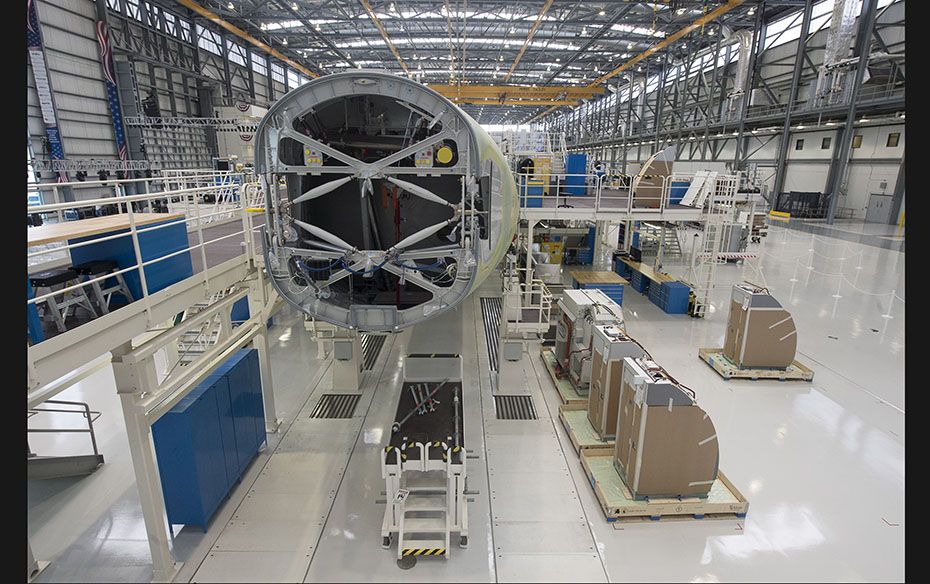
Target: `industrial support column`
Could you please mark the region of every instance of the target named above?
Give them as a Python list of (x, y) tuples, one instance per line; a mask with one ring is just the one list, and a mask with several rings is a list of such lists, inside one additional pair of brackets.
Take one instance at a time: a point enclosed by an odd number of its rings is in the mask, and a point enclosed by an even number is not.
[(169, 540), (166, 524), (166, 509), (151, 437), (151, 427), (147, 418), (145, 407), (139, 402), (142, 395), (155, 389), (158, 385), (154, 361), (150, 359), (139, 364), (123, 362), (123, 358), (134, 350), (130, 341), (113, 351), (112, 365), (118, 394), (121, 402), (133, 468), (153, 563), (153, 582), (171, 582), (183, 564), (174, 562), (169, 549)]
[(527, 242), (526, 272), (527, 293), (529, 293), (530, 288), (529, 284), (532, 280), (534, 271), (532, 265), (533, 260), (532, 255), (533, 231), (536, 221), (532, 219), (527, 219)]
[(843, 130), (842, 141), (838, 148), (839, 157), (834, 167), (831, 171), (830, 180), (825, 189), (830, 195), (827, 219), (827, 224), (834, 224), (840, 186), (844, 177), (850, 157), (856, 112), (856, 103), (869, 59), (870, 43), (876, 10), (876, 0), (863, 0), (859, 21), (859, 29), (857, 34), (855, 55), (859, 58), (851, 89), (846, 121)]
[(773, 193), (774, 201), (778, 200), (779, 193), (783, 190), (786, 171), (786, 161), (790, 142), (789, 135), (793, 104), (797, 99), (799, 81), (803, 65), (812, 10), (812, 0), (805, 0), (799, 43), (794, 65), (787, 109), (776, 162), (776, 171), (774, 179)]
[(259, 268), (257, 272), (257, 279), (249, 283), (248, 303), (251, 314), (261, 314), (261, 327), (258, 333), (253, 338), (252, 346), (257, 350), (261, 380), (266, 432), (272, 434), (277, 432), (282, 422), (276, 414), (271, 364), (269, 354), (267, 335), (268, 328), (267, 324), (274, 303), (269, 301), (267, 293), (267, 283), (263, 269)]
[(896, 225), (900, 223), (899, 219), (901, 215), (901, 209), (904, 201), (905, 191), (905, 154), (903, 153), (893, 193), (893, 198), (891, 204), (891, 212), (889, 220), (889, 224)]
[[(740, 155), (742, 154), (746, 116), (748, 112), (749, 98), (753, 82), (753, 78), (755, 71), (755, 61), (759, 52), (760, 38), (760, 33), (763, 29), (762, 22), (762, 18), (764, 11), (764, 5), (756, 14), (756, 19), (752, 34), (751, 48), (749, 58), (747, 65), (747, 71), (743, 87), (736, 89), (742, 91), (740, 98), (737, 136), (735, 144), (733, 166), (734, 171), (740, 171)], [(744, 56), (740, 54), (740, 59)]]

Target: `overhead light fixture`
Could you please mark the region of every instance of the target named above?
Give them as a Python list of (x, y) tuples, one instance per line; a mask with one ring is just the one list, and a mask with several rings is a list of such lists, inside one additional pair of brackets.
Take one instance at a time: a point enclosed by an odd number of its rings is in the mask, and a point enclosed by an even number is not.
[(755, 5), (748, 10), (747, 14), (751, 16), (754, 15), (755, 11)]
[(298, 5), (295, 3), (297, 2), (292, 2), (291, 7), (294, 11), (298, 10)]
[(260, 22), (260, 29), (262, 30), (266, 30), (267, 28), (267, 27), (266, 23), (262, 22), (261, 24)]
[(282, 44), (285, 45), (289, 44), (288, 43), (287, 39), (285, 36), (282, 40)]
[(633, 47), (634, 43), (630, 42), (627, 45), (627, 49), (631, 50)]
[(685, 12), (685, 10), (684, 8), (680, 8), (676, 10), (676, 14), (681, 15)]
[(605, 10), (601, 9), (598, 13), (599, 16), (605, 16), (606, 13)]
[(560, 62), (560, 58), (558, 56), (555, 60), (556, 62)]
[(227, 6), (229, 10), (234, 10), (234, 4), (231, 2), (229, 2)]
[(711, 28), (708, 33), (709, 36), (713, 36), (716, 34), (715, 29)]

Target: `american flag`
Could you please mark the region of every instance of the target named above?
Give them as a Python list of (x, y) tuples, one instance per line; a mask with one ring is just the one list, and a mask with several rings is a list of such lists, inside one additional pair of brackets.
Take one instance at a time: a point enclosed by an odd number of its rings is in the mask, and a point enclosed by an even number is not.
[(98, 41), (105, 81), (107, 96), (114, 128), (119, 160), (126, 160), (128, 153), (123, 126), (121, 111), (116, 82), (112, 50), (110, 46), (108, 30), (105, 22), (101, 20), (96, 22), (96, 36)]
[[(45, 124), (50, 158), (54, 160), (64, 160), (64, 153), (56, 118), (52, 105), (50, 87), (48, 83), (48, 73), (45, 61), (43, 43), (38, 20), (36, 8), (33, 0), (27, 0), (27, 49), (33, 69), (33, 75), (36, 82), (36, 90), (39, 95), (40, 107)], [(57, 174), (57, 182), (68, 182), (67, 173), (60, 170)]]

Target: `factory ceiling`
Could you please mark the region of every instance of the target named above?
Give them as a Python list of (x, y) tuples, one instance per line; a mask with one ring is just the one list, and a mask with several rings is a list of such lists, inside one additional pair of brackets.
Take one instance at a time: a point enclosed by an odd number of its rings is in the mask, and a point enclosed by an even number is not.
[[(618, 72), (655, 72), (668, 55), (673, 60), (715, 43), (717, 34), (728, 36), (732, 31), (755, 26), (760, 0), (730, 1), (671, 0), (648, 2), (624, 1), (585, 2), (562, 0), (179, 0), (175, 3), (204, 15), (210, 14), (285, 55), (316, 76), (355, 68), (380, 69), (418, 79), (453, 99), (482, 123), (520, 123), (556, 107), (575, 105), (586, 99), (595, 99), (629, 80)], [(766, 0), (763, 22), (804, 5), (800, 0)]]

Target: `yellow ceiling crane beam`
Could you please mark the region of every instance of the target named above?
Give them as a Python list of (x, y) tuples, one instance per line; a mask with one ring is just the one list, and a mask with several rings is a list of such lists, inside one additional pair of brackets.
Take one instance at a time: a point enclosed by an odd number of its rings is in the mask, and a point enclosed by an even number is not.
[(485, 105), (488, 106), (521, 106), (525, 107), (556, 106), (569, 106), (578, 104), (578, 100), (560, 99), (523, 99), (509, 98), (502, 101), (491, 99), (484, 99), (463, 97), (461, 98), (454, 97), (449, 99), (455, 103), (460, 104)]
[(473, 85), (469, 84), (453, 85), (429, 84), (429, 87), (447, 97), (475, 97), (493, 99), (505, 99), (522, 97), (534, 99), (551, 98), (562, 98), (581, 99), (590, 98), (605, 92), (604, 87), (566, 86), (544, 86), (536, 87), (512, 85)]
[(186, 7), (242, 39), (259, 48), (269, 54), (286, 63), (295, 69), (313, 78), (319, 77), (319, 75), (281, 53), (272, 47), (248, 34), (248, 33), (223, 19), (215, 13), (191, 0), (177, 0), (178, 3)]
[(394, 44), (391, 40), (387, 32), (368, 1), (369, 0), (359, 0), (367, 12), (370, 18), (377, 28), (388, 47), (404, 71), (404, 72), (409, 74), (409, 68), (402, 58), (399, 52)]
[(537, 30), (541, 24), (545, 15), (553, 4), (554, 0), (547, 0), (541, 9), (524, 42), (508, 72), (503, 79), (505, 83), (509, 80), (522, 58)]
[[(698, 18), (694, 21), (618, 67), (612, 71), (600, 77), (586, 87), (593, 88), (602, 84), (609, 79), (630, 68), (649, 56), (666, 47), (698, 28), (703, 26), (744, 3), (746, 0), (728, 0), (725, 4)], [(561, 106), (553, 106), (530, 119), (527, 124), (543, 118)]]

